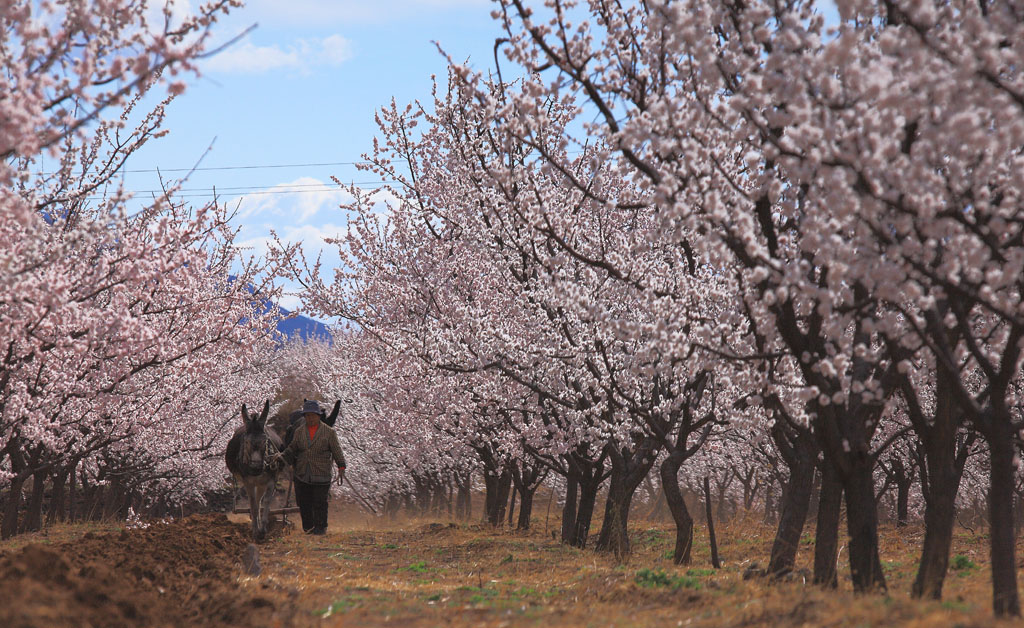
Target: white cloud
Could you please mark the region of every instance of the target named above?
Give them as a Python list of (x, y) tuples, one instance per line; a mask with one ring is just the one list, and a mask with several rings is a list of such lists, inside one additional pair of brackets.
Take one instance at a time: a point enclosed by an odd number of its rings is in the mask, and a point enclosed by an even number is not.
[(164, 2), (155, 2), (147, 5), (144, 15), (151, 29), (157, 32), (162, 32), (166, 25), (169, 31), (181, 25), (188, 18), (195, 14), (190, 0), (164, 0)]
[(315, 67), (335, 67), (352, 58), (352, 46), (350, 41), (338, 34), (334, 34), (323, 38), (299, 39), (284, 48), (276, 44), (264, 46), (256, 45), (248, 38), (218, 53), (202, 63), (202, 68), (209, 72), (234, 73), (259, 73), (285, 69), (306, 72)]
[(237, 214), (241, 221), (246, 222), (262, 217), (274, 216), (284, 218), (293, 223), (307, 223), (319, 215), (323, 220), (321, 212), (337, 215), (340, 211), (340, 205), (350, 203), (353, 199), (351, 194), (331, 181), (325, 181), (311, 177), (301, 177), (290, 182), (277, 184), (270, 188), (236, 198), (229, 206), (237, 208)]
[(470, 8), (486, 10), (491, 0), (290, 0), (286, 3), (279, 0), (249, 0), (246, 10), (269, 23), (314, 26), (323, 26), (327, 24), (348, 24), (372, 22), (383, 23), (409, 19), (424, 13), (456, 10)]
[[(243, 249), (243, 257), (263, 257), (274, 243), (273, 231), (285, 245), (299, 244), (308, 263), (312, 265), (320, 257), (322, 278), (329, 283), (341, 265), (337, 244), (328, 243), (327, 239), (343, 239), (349, 232), (350, 214), (339, 206), (353, 201), (353, 197), (348, 191), (337, 188), (336, 184), (311, 177), (301, 177), (292, 181), (278, 184), (260, 194), (241, 195), (229, 201), (228, 206), (236, 209), (233, 223), (240, 229), (235, 245)], [(290, 311), (299, 308), (301, 287), (297, 282), (283, 279), (279, 282), (285, 293), (278, 303)], [(374, 212), (384, 221), (387, 210), (386, 201), (394, 202), (394, 196), (378, 190), (374, 195)]]
[[(326, 239), (343, 237), (348, 233), (350, 216), (341, 206), (353, 202), (354, 198), (347, 190), (338, 188), (336, 184), (311, 177), (301, 177), (293, 181), (279, 184), (258, 193), (239, 196), (228, 202), (228, 207), (235, 210), (234, 222), (240, 229), (237, 245), (251, 249), (251, 254), (260, 255), (265, 254), (273, 240), (272, 231), (286, 244), (300, 243), (307, 258), (311, 261), (322, 254), (325, 268), (334, 269), (340, 261), (336, 245), (327, 243)], [(374, 211), (383, 219), (387, 209), (385, 202), (394, 201), (393, 195), (378, 190), (374, 195)]]
[(286, 287), (284, 293), (279, 300), (278, 305), (286, 310), (294, 312), (301, 307), (301, 298), (296, 294), (294, 289), (289, 289)]

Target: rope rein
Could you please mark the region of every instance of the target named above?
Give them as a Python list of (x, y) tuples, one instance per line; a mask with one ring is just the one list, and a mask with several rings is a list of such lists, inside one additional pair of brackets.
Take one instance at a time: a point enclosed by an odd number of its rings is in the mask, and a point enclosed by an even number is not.
[[(281, 453), (277, 446), (272, 443), (270, 438), (268, 436), (265, 441), (263, 460), (263, 471), (280, 469), (284, 465), (279, 465)], [(268, 462), (273, 458), (274, 462)]]

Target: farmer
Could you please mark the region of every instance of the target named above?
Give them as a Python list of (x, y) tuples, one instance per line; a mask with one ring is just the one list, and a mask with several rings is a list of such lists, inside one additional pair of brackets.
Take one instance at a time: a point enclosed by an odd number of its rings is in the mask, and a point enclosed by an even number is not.
[(294, 465), (294, 481), (296, 500), (299, 507), (303, 530), (307, 533), (321, 535), (326, 534), (328, 509), (328, 493), (332, 478), (332, 460), (337, 467), (339, 485), (343, 482), (346, 464), (336, 432), (321, 419), (325, 414), (316, 400), (306, 400), (301, 408), (305, 424), (295, 431), (292, 441), (282, 453), (286, 462)]

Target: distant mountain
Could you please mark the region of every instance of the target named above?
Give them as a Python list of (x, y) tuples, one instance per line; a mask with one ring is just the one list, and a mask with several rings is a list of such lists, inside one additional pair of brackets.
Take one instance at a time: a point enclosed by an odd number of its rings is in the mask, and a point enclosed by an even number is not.
[[(292, 338), (297, 336), (307, 341), (312, 340), (320, 340), (332, 343), (332, 338), (328, 326), (323, 323), (301, 315), (297, 315), (291, 318), (283, 318), (277, 325), (278, 331), (287, 338)], [(282, 308), (280, 309), (282, 316), (287, 316), (291, 313), (287, 310)]]
[[(278, 307), (282, 318), (277, 325), (277, 330), (287, 339), (298, 337), (306, 341), (313, 340), (325, 341), (329, 344), (333, 344), (329, 327), (324, 323), (299, 315), (289, 318), (284, 318), (291, 314), (290, 310)], [(268, 312), (276, 306), (271, 300), (261, 297), (250, 284), (249, 290), (262, 306), (262, 313)], [(229, 274), (228, 281), (233, 283), (238, 277)]]

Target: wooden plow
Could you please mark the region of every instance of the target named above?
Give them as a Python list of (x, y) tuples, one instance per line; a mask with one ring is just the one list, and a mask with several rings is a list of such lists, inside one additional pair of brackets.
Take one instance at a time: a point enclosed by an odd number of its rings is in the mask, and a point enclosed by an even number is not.
[[(300, 512), (299, 506), (287, 506), (291, 501), (294, 479), (290, 479), (285, 502), (285, 506), (281, 508), (272, 508), (269, 512), (269, 516), (279, 515), (283, 516)], [(250, 514), (250, 508), (242, 508), (237, 506), (237, 485), (233, 477), (232, 480), (232, 514)]]
[[(269, 513), (271, 516), (276, 515), (280, 515), (296, 513), (300, 512), (299, 507), (295, 506), (287, 507), (271, 509)], [(233, 514), (250, 514), (250, 508), (239, 508), (237, 507), (232, 510)]]

